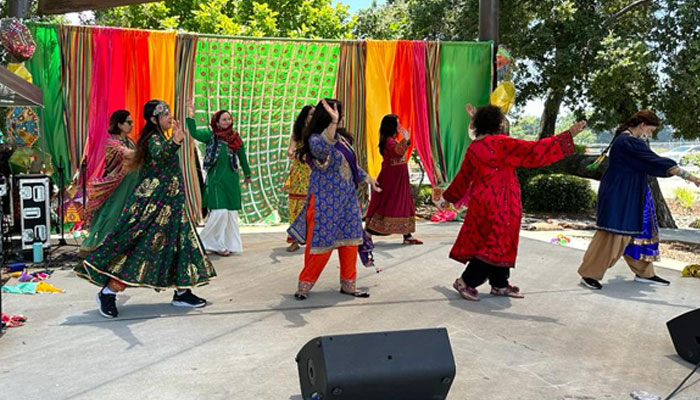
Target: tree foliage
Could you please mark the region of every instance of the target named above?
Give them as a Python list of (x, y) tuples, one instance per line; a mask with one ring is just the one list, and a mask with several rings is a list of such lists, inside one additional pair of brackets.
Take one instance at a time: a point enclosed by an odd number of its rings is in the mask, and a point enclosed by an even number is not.
[[(521, 105), (535, 98), (547, 99), (539, 132), (541, 136), (553, 135), (557, 126), (557, 117), (562, 104), (573, 110), (578, 117), (583, 117), (589, 109), (588, 118), (593, 131), (610, 130), (640, 108), (652, 108), (661, 112), (680, 135), (689, 138), (700, 137), (700, 72), (700, 1), (696, 0), (500, 0), (500, 42), (508, 46), (520, 67), (514, 78), (517, 89), (517, 104)], [(375, 5), (359, 14), (355, 32), (356, 36), (395, 39), (474, 40), (478, 38), (478, 0), (393, 0), (381, 5)]]
[(351, 37), (356, 18), (350, 16), (348, 6), (328, 0), (274, 0), (264, 1), (242, 0), (171, 0), (171, 1), (151, 3), (96, 11), (94, 22), (101, 25), (154, 29), (181, 29), (192, 32), (231, 35), (338, 39)]

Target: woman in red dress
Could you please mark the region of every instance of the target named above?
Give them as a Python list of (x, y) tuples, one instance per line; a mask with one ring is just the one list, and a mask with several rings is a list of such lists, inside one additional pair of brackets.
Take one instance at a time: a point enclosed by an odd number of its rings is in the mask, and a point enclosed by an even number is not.
[(479, 301), (477, 287), (489, 280), (492, 295), (524, 298), (518, 287), (509, 284), (510, 269), (515, 266), (522, 212), (521, 207), (521, 193), (516, 174), (516, 167), (536, 168), (551, 164), (574, 152), (573, 138), (585, 127), (585, 121), (577, 122), (567, 131), (555, 136), (536, 141), (520, 140), (501, 134), (504, 116), (499, 107), (485, 106), (476, 111), (474, 123), (476, 138), (469, 147), (458, 173), (437, 203), (442, 209), (447, 202), (455, 203), (469, 193), (468, 208), (465, 220), (457, 239), (451, 250), (450, 258), (468, 264), (461, 277), (456, 280), (453, 286), (465, 299)]
[(380, 136), (379, 147), (380, 153), (383, 157), (382, 168), (377, 180), (382, 192), (372, 192), (371, 200), (365, 217), (366, 221), (365, 229), (369, 234), (380, 235), (403, 234), (403, 244), (423, 244), (420, 240), (414, 238), (412, 234), (415, 230), (415, 208), (410, 185), (406, 152), (410, 145), (410, 136), (404, 127), (400, 125), (398, 115), (389, 114), (383, 118), (380, 127)]

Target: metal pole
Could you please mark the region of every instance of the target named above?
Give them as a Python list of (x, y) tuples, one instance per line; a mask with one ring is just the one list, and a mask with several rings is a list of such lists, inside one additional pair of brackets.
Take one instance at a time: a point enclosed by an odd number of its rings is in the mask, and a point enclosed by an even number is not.
[(20, 19), (26, 18), (28, 13), (30, 4), (29, 0), (10, 0), (9, 2), (8, 17), (14, 17)]
[(492, 89), (495, 89), (497, 83), (496, 64), (496, 54), (499, 43), (499, 24), (500, 4), (500, 0), (479, 0), (479, 41), (493, 41), (493, 66)]

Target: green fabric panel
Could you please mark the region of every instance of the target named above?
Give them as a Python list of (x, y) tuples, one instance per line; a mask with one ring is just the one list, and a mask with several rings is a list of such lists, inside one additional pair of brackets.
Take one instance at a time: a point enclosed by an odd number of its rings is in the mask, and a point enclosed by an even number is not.
[(470, 103), (478, 107), (488, 104), (491, 85), (492, 59), (492, 42), (475, 43), (455, 42), (443, 42), (441, 50), (440, 71), (439, 106), (439, 114), (440, 134), (447, 172), (447, 178), (450, 182), (458, 171), (465, 154), (467, 148), (471, 141), (468, 134), (469, 117), (465, 109), (465, 104)]
[(56, 171), (53, 177), (55, 183), (59, 181), (58, 167), (63, 166), (63, 179), (65, 184), (69, 184), (74, 172), (71, 167), (65, 123), (65, 110), (62, 93), (61, 70), (61, 56), (56, 26), (29, 25), (37, 46), (33, 56), (25, 65), (32, 75), (34, 84), (42, 89), (43, 95), (44, 109), (37, 109), (41, 122), (40, 144), (43, 150), (49, 153), (52, 157)]
[(244, 142), (252, 174), (253, 183), (243, 188), (242, 217), (245, 223), (262, 223), (276, 211), (283, 215), (287, 214), (287, 194), (281, 189), (287, 176), (290, 162), (286, 154), (294, 119), (305, 104), (316, 104), (320, 98), (333, 96), (336, 81), (341, 43), (280, 41), (251, 41), (229, 38), (200, 38), (197, 44), (196, 63), (194, 78), (196, 112), (196, 124), (200, 129), (208, 126), (212, 115), (221, 108), (231, 111), (235, 130), (239, 131)]

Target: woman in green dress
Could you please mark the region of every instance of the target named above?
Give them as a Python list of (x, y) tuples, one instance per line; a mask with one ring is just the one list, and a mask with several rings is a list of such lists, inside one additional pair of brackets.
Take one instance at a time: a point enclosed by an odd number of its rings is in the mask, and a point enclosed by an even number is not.
[[(137, 142), (134, 164), (140, 167), (139, 182), (134, 191), (129, 197), (116, 225), (99, 246), (76, 269), (77, 275), (103, 288), (98, 294), (99, 311), (106, 318), (117, 317), (116, 294), (128, 286), (153, 288), (158, 291), (170, 288), (176, 288), (171, 305), (182, 307), (204, 307), (207, 301), (194, 295), (189, 288), (206, 284), (217, 274), (206, 256), (193, 223), (186, 211), (183, 177), (180, 167), (178, 152), (184, 138), (184, 131), (178, 122), (174, 123), (167, 104), (159, 100), (150, 100), (144, 107), (144, 117), (147, 122)], [(164, 132), (173, 128), (171, 140), (166, 139)]]
[(109, 136), (106, 146), (103, 176), (87, 183), (88, 201), (85, 212), (86, 223), (89, 228), (89, 236), (82, 242), (79, 254), (83, 259), (100, 244), (107, 234), (116, 224), (128, 197), (133, 191), (138, 181), (138, 172), (133, 170), (131, 163), (135, 152), (135, 144), (129, 137), (133, 127), (133, 120), (129, 112), (125, 110), (118, 110), (112, 114), (110, 121)]
[(223, 110), (216, 112), (210, 122), (211, 129), (197, 130), (194, 115), (194, 104), (190, 104), (188, 108), (187, 128), (192, 137), (201, 142), (206, 143), (206, 152), (204, 160), (204, 168), (206, 172), (206, 187), (204, 197), (204, 202), (209, 211), (207, 222), (201, 233), (201, 238), (206, 250), (215, 252), (222, 256), (228, 256), (232, 253), (241, 253), (243, 249), (238, 223), (238, 212), (241, 208), (241, 188), (239, 172), (242, 168), (245, 177), (244, 184), (251, 183), (251, 173), (242, 140), (238, 132), (234, 131), (231, 114), (227, 111)]

